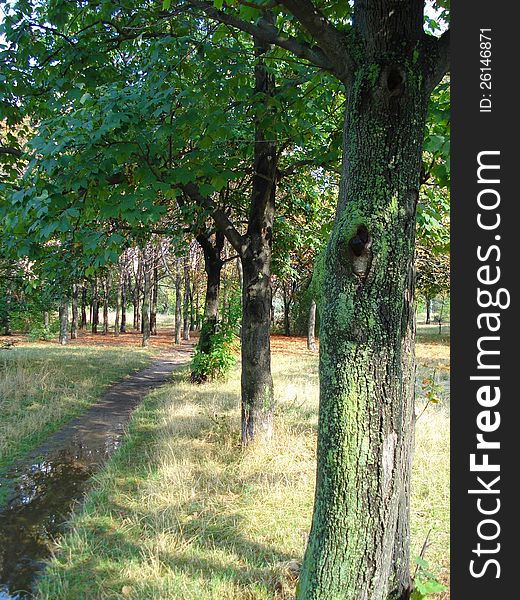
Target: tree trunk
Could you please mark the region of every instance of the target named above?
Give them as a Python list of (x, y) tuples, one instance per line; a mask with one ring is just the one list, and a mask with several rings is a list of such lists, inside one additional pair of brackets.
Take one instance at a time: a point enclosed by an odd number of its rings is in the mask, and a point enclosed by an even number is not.
[(183, 318), (183, 339), (187, 341), (190, 339), (190, 299), (191, 295), (190, 288), (190, 276), (188, 254), (184, 259), (184, 295)]
[(426, 315), (425, 324), (430, 324), (431, 320), (431, 306), (432, 300), (429, 298), (425, 298), (426, 311)]
[(143, 271), (143, 290), (142, 313), (142, 346), (146, 348), (149, 344), (150, 336), (150, 307), (151, 283), (151, 267), (148, 255), (149, 251), (149, 247), (144, 250)]
[(66, 298), (62, 298), (60, 302), (59, 309), (60, 330), (59, 333), (59, 343), (62, 345), (66, 345), (68, 340), (68, 303)]
[(72, 312), (71, 335), (71, 339), (77, 339), (78, 329), (78, 296), (79, 290), (77, 284), (73, 284), (72, 297)]
[(307, 348), (312, 351), (315, 352), (317, 349), (315, 338), (316, 312), (316, 303), (314, 299), (312, 299), (309, 311), (308, 327), (307, 342)]
[(403, 599), (410, 596), (409, 551), (409, 494), (414, 425), (414, 287), (413, 264), (416, 206), (418, 198), (422, 145), (429, 93), (424, 80), (429, 66), (422, 26), (422, 3), (357, 2), (354, 20), (357, 29), (356, 64), (348, 94), (344, 138), (344, 159), (336, 219), (326, 252), (323, 285), (323, 305), (320, 335), (320, 403), (316, 494), (312, 526), (300, 579), (299, 599), (383, 600), (389, 597)]
[(121, 276), (121, 291), (120, 289), (121, 297), (121, 311), (120, 332), (122, 333), (126, 333), (126, 314), (127, 292), (127, 285), (126, 274), (123, 269)]
[(109, 301), (111, 286), (111, 276), (112, 275), (108, 274), (105, 279), (103, 287), (104, 292), (103, 303), (103, 335), (107, 335), (109, 331)]
[(114, 335), (119, 337), (120, 331), (121, 307), (120, 297), (119, 292), (121, 277), (121, 271), (119, 270), (117, 275), (115, 288), (116, 292), (115, 294), (116, 300), (116, 309), (114, 329)]
[(47, 311), (45, 311), (43, 315), (44, 319), (44, 328), (47, 332), (49, 329), (50, 325), (49, 312)]
[[(246, 445), (254, 441), (265, 442), (273, 436), (274, 397), (270, 355), (271, 262), (272, 254), (272, 233), (276, 186), (277, 150), (273, 141), (274, 133), (270, 128), (274, 119), (269, 109), (261, 117), (257, 115), (255, 126), (255, 139), (251, 207), (249, 216), (246, 243), (241, 252), (243, 276), (242, 307), (241, 356), (242, 360), (241, 393), (242, 443)], [(266, 108), (275, 91), (274, 77), (263, 62), (263, 56), (269, 49), (269, 45), (255, 39), (255, 54), (257, 58), (255, 69), (255, 94), (262, 94)], [(272, 25), (272, 15), (264, 13), (263, 19)]]
[(157, 266), (154, 266), (153, 271), (153, 282), (151, 294), (150, 320), (150, 330), (152, 335), (157, 335), (157, 310), (158, 288), (158, 270)]
[(92, 296), (92, 309), (91, 328), (93, 334), (97, 333), (97, 328), (99, 321), (99, 298), (98, 279), (96, 278), (93, 285)]
[(181, 259), (177, 257), (176, 262), (175, 296), (176, 297), (175, 310), (175, 345), (181, 345), (182, 325), (182, 316), (181, 312), (182, 304), (182, 284), (181, 263)]
[(80, 329), (85, 329), (87, 325), (87, 317), (86, 313), (87, 299), (87, 289), (86, 285), (82, 285), (81, 302), (81, 314)]

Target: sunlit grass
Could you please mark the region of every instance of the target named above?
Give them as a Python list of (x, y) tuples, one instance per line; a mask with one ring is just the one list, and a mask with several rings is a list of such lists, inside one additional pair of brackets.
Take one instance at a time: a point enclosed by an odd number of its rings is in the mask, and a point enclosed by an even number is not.
[[(242, 451), (239, 446), (239, 379), (237, 371), (229, 380), (194, 388), (179, 371), (174, 376), (174, 384), (151, 394), (134, 414), (127, 441), (98, 477), (95, 487), (64, 539), (39, 586), (42, 600), (87, 598), (98, 599), (116, 598), (186, 600), (259, 600), (292, 598), (311, 520), (314, 486), (318, 391), (317, 357), (303, 352), (290, 355), (273, 354), (273, 371), (277, 396), (276, 437), (272, 446)], [(444, 407), (428, 409), (418, 421), (412, 513), (413, 529), (413, 550), (417, 555), (430, 528), (430, 544), (426, 557), (433, 571), (446, 579), (448, 564), (448, 416)]]
[(150, 359), (149, 353), (136, 349), (111, 349), (100, 347), (67, 347), (33, 344), (0, 351), (0, 470), (6, 467), (14, 459), (34, 447), (52, 432), (57, 430), (65, 421), (78, 414), (94, 401), (110, 383), (147, 364)]

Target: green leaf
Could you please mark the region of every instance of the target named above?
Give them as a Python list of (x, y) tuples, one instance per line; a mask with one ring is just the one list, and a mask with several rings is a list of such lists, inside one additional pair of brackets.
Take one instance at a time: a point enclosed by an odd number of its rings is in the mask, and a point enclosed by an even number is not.
[(163, 0), (163, 10), (167, 10), (169, 9), (171, 4), (171, 0)]

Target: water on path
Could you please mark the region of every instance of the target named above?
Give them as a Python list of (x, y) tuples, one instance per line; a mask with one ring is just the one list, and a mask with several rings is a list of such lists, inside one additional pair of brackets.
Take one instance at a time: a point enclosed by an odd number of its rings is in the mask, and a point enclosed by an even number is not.
[(51, 553), (56, 539), (64, 530), (69, 515), (88, 489), (89, 480), (119, 445), (131, 412), (148, 392), (167, 381), (172, 370), (189, 360), (192, 347), (192, 343), (176, 351), (161, 356), (148, 367), (112, 386), (103, 397), (84, 414), (70, 422), (27, 457), (12, 467), (5, 477), (0, 480), (0, 496), (7, 495), (8, 500), (0, 510), (0, 600), (16, 600), (30, 596), (32, 585)]

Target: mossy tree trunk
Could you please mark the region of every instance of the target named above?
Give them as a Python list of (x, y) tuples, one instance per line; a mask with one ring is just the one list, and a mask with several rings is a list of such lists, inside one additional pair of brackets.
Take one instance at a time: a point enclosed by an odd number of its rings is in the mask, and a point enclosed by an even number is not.
[(344, 159), (337, 214), (325, 259), (320, 335), (320, 402), (316, 499), (311, 531), (300, 580), (299, 599), (383, 600), (389, 597), (403, 599), (410, 596), (409, 551), (409, 497), (414, 425), (414, 339), (415, 331), (413, 258), (423, 136), (430, 89), (430, 43), (422, 31), (422, 3), (409, 1), (400, 3), (356, 3), (354, 22), (357, 35), (350, 38), (352, 62), (349, 80), (344, 136)]

